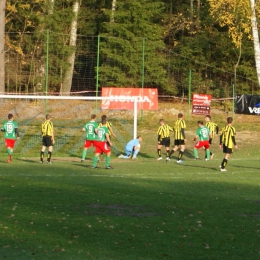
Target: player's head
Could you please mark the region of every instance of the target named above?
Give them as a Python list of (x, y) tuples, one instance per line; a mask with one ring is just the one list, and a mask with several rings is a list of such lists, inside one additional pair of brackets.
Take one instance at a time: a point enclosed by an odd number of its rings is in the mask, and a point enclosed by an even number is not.
[(227, 123), (230, 124), (233, 122), (233, 118), (232, 117), (228, 117), (227, 119)]
[(8, 116), (8, 118), (9, 120), (13, 119), (13, 114), (9, 113)]
[(96, 119), (96, 114), (92, 114), (91, 117), (92, 120)]
[(142, 141), (142, 136), (137, 136), (137, 139), (140, 141)]
[(162, 126), (164, 123), (164, 119), (160, 119), (159, 122)]
[(207, 122), (211, 120), (211, 116), (210, 115), (206, 115), (205, 117), (205, 121), (207, 121)]
[(106, 115), (102, 115), (101, 118), (101, 122), (103, 119), (107, 119), (107, 116)]
[(178, 118), (183, 118), (183, 114), (182, 113), (178, 113)]
[(50, 114), (46, 114), (46, 120), (50, 120), (51, 119), (51, 115)]
[(102, 125), (106, 125), (107, 121), (106, 115), (104, 118), (102, 115), (102, 120), (101, 121)]
[(200, 120), (197, 122), (199, 126), (203, 126), (203, 121)]

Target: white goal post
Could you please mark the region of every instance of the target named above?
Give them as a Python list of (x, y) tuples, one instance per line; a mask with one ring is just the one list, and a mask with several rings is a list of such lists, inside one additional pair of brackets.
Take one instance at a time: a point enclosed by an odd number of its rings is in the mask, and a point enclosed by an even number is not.
[[(7, 95), (0, 94), (0, 99), (27, 99), (56, 100), (93, 100), (91, 101), (104, 100), (116, 101), (121, 102), (126, 100), (117, 96), (116, 100), (114, 97), (97, 97), (73, 96), (62, 96), (34, 95), (15, 95), (5, 94)], [(134, 107), (133, 114), (134, 119), (133, 138), (137, 138), (137, 122), (138, 108), (137, 104), (138, 100), (137, 97), (131, 97), (127, 100), (134, 103)]]

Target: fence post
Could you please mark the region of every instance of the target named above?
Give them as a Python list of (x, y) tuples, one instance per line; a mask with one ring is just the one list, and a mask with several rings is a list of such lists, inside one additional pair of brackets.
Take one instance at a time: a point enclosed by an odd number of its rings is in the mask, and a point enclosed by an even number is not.
[(188, 120), (190, 121), (191, 105), (191, 82), (192, 74), (191, 69), (189, 69), (188, 84)]
[[(100, 54), (100, 36), (99, 34), (97, 39), (98, 39), (97, 45), (98, 43), (97, 48), (97, 62), (96, 77), (96, 97), (98, 96), (99, 80), (99, 65), (100, 59), (99, 61), (100, 56), (99, 58)], [(96, 110), (97, 113), (97, 99), (96, 102), (96, 106), (95, 104)]]
[[(45, 83), (45, 94), (47, 97), (48, 93), (48, 78), (49, 74), (48, 76), (49, 60), (49, 29), (47, 29), (46, 32), (46, 66)], [(45, 116), (47, 113), (47, 102), (48, 102), (46, 98), (45, 100)]]

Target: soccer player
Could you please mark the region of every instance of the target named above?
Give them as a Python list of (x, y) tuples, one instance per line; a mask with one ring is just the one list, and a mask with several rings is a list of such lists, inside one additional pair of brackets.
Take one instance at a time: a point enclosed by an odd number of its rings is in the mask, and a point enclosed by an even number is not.
[(166, 151), (166, 155), (168, 159), (169, 158), (169, 154), (170, 140), (170, 132), (173, 131), (173, 128), (166, 124), (165, 125), (164, 119), (161, 119), (159, 120), (160, 126), (157, 131), (158, 139), (158, 143), (157, 147), (158, 159), (156, 160), (162, 160), (161, 150), (162, 146), (165, 146)]
[[(211, 133), (211, 138), (210, 136), (209, 142), (210, 146), (211, 146), (213, 138), (216, 136), (214, 135), (218, 135), (219, 129), (216, 123), (215, 123), (211, 121), (211, 117), (210, 115), (206, 115), (205, 119), (206, 123), (205, 126), (209, 129)], [(210, 159), (213, 159), (214, 155), (215, 154), (210, 151)], [(205, 157), (206, 159), (206, 154)]]
[[(116, 136), (113, 131), (112, 127), (112, 123), (107, 121), (107, 117), (106, 115), (102, 115), (101, 120), (101, 121), (98, 126), (99, 127), (103, 126), (102, 125), (102, 121), (105, 120), (106, 120), (106, 127), (108, 128), (108, 132), (110, 140), (111, 140), (111, 138), (112, 136), (116, 138)], [(100, 160), (101, 159), (103, 158), (103, 152), (101, 152)], [(110, 145), (108, 141), (107, 144), (108, 145)]]
[(106, 126), (107, 123), (106, 118), (103, 118), (101, 124), (102, 122), (102, 125), (96, 129), (97, 138), (95, 142), (94, 143), (96, 149), (95, 154), (93, 161), (92, 167), (93, 169), (97, 169), (97, 164), (99, 157), (99, 156), (101, 153), (102, 152), (106, 154), (106, 164), (105, 169), (112, 169), (112, 167), (110, 165), (111, 153), (110, 146), (112, 146), (112, 144), (109, 136), (108, 129)]
[(4, 132), (5, 142), (6, 147), (8, 156), (7, 163), (10, 163), (12, 160), (13, 149), (16, 141), (17, 140), (20, 138), (18, 128), (18, 124), (14, 121), (13, 120), (13, 114), (9, 113), (11, 114), (8, 114), (8, 121), (4, 122), (3, 127), (2, 125), (1, 131), (3, 131)]
[(81, 162), (83, 163), (86, 157), (87, 151), (91, 146), (92, 144), (94, 147), (94, 140), (96, 140), (96, 134), (95, 130), (98, 126), (98, 124), (96, 121), (96, 115), (94, 114), (91, 115), (91, 120), (84, 125), (82, 129), (83, 132), (86, 132), (86, 139), (84, 145), (84, 149), (83, 149)]
[(44, 153), (47, 147), (48, 148), (47, 163), (48, 164), (52, 164), (51, 159), (52, 154), (53, 150), (53, 145), (55, 144), (54, 133), (54, 129), (53, 124), (51, 121), (51, 115), (49, 114), (47, 114), (45, 118), (45, 122), (41, 124), (43, 125), (41, 126), (42, 138), (42, 148), (40, 154), (40, 163), (42, 163), (43, 165)]
[(135, 139), (133, 139), (129, 141), (126, 145), (124, 149), (126, 155), (122, 155), (122, 154), (117, 157), (119, 158), (128, 159), (133, 158), (131, 159), (136, 159), (141, 147), (140, 142), (142, 141), (142, 137), (140, 136), (139, 136)]
[(107, 121), (107, 117), (106, 115), (102, 115), (101, 120), (101, 121), (98, 126), (98, 127), (102, 126), (103, 119), (104, 120), (106, 120), (106, 126), (108, 129), (108, 131), (110, 139), (111, 139), (112, 136), (116, 138), (116, 136), (113, 131), (112, 127), (112, 123)]
[(197, 142), (194, 147), (194, 154), (195, 160), (198, 159), (199, 159), (198, 154), (198, 149), (203, 147), (204, 149), (205, 147), (206, 155), (206, 160), (209, 160), (210, 158), (210, 152), (209, 148), (210, 144), (209, 145), (209, 140), (211, 136), (210, 130), (205, 126), (204, 126), (202, 121), (198, 121), (198, 128), (196, 132), (196, 136), (194, 137), (194, 141), (198, 141)]
[(237, 150), (238, 147), (236, 143), (235, 137), (236, 133), (235, 129), (232, 125), (233, 119), (232, 117), (228, 117), (227, 120), (227, 124), (222, 130), (222, 132), (220, 136), (220, 148), (223, 148), (223, 153), (225, 153), (225, 156), (221, 164), (220, 169), (221, 171), (225, 172), (226, 170), (226, 166), (230, 157), (233, 152), (233, 150), (234, 146)]
[(174, 146), (170, 153), (168, 158), (166, 158), (166, 163), (169, 159), (170, 160), (171, 155), (175, 152), (180, 148), (179, 154), (177, 159), (177, 163), (182, 163), (182, 161), (181, 159), (184, 153), (185, 149), (186, 138), (185, 131), (186, 126), (185, 122), (183, 118), (184, 117), (182, 113), (180, 113), (178, 114), (178, 118), (175, 122), (174, 127), (174, 138), (175, 138), (174, 142)]

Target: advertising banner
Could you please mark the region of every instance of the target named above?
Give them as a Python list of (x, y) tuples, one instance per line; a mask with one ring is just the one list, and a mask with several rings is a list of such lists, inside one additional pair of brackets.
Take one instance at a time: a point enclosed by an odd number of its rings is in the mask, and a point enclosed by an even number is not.
[(128, 109), (133, 110), (134, 106), (134, 102), (130, 101), (131, 97), (137, 97), (138, 103), (138, 109), (141, 110), (158, 110), (158, 93), (157, 89), (153, 88), (121, 88), (103, 87), (102, 90), (102, 97), (111, 97), (115, 99), (111, 100), (103, 100), (102, 103), (102, 109)]
[(192, 113), (195, 114), (200, 114), (205, 115), (210, 114), (210, 109), (211, 95), (205, 94), (193, 94), (192, 97)]
[(244, 95), (237, 95), (235, 98), (235, 113), (240, 114), (260, 115), (260, 96), (243, 94)]

